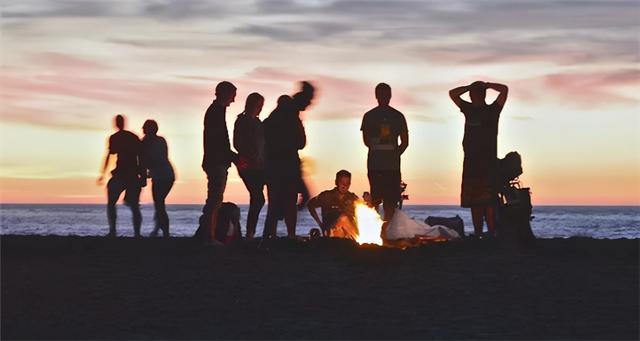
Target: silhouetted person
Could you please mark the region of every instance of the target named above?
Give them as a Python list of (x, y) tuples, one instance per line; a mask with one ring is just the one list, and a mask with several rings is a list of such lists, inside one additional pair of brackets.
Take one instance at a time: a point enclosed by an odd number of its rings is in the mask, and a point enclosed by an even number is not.
[(304, 110), (310, 103), (313, 96), (313, 88), (304, 81), (303, 90), (291, 97), (284, 95), (279, 98), (277, 107), (264, 122), (266, 147), (267, 185), (268, 198), (269, 202), (263, 235), (263, 238), (276, 237), (277, 221), (284, 218), (289, 238), (295, 238), (297, 218), (297, 196), (300, 190), (301, 178), (300, 162), (298, 151), (306, 146), (306, 136), (304, 127), (298, 113)]
[[(370, 187), (372, 206), (377, 207), (382, 201), (384, 212), (384, 219), (387, 223), (391, 219), (400, 199), (401, 167), (401, 156), (408, 146), (408, 130), (406, 120), (403, 114), (389, 105), (391, 97), (391, 87), (383, 82), (375, 87), (375, 95), (379, 105), (364, 114), (361, 127), (364, 143), (368, 148), (367, 168)], [(381, 235), (386, 236), (384, 230)], [(400, 138), (400, 144), (397, 143)]]
[(257, 93), (251, 93), (246, 100), (244, 111), (238, 115), (234, 125), (233, 143), (235, 148), (238, 152), (238, 161), (236, 165), (240, 176), (250, 194), (250, 205), (247, 218), (246, 233), (247, 240), (253, 239), (256, 231), (256, 227), (260, 211), (265, 203), (265, 198), (263, 192), (265, 181), (265, 140), (263, 124), (258, 117), (263, 107), (264, 97)]
[(226, 108), (235, 101), (236, 88), (231, 82), (223, 81), (216, 86), (215, 93), (215, 98), (205, 113), (203, 134), (204, 154), (202, 167), (207, 175), (207, 197), (199, 223), (197, 236), (202, 236), (205, 241), (212, 244), (218, 244), (215, 235), (218, 210), (222, 202), (227, 181), (228, 169), (232, 163), (236, 161), (237, 155), (231, 150), (226, 122)]
[[(467, 86), (463, 86), (450, 90), (449, 94), (454, 103), (458, 106), (465, 117), (465, 130), (463, 142), (464, 158), (461, 192), (461, 207), (471, 208), (472, 218), (476, 235), (481, 235), (483, 227), (483, 218), (486, 219), (489, 234), (493, 236), (495, 232), (494, 223), (495, 219), (494, 212), (498, 197), (496, 180), (497, 174), (497, 138), (499, 117), (507, 98), (508, 92), (508, 87), (502, 84), (477, 81)], [(488, 106), (485, 101), (486, 89), (491, 89), (500, 92), (495, 101)], [(468, 91), (472, 103), (462, 100), (461, 95)]]
[[(353, 193), (349, 192), (351, 181), (351, 173), (345, 170), (341, 170), (336, 173), (335, 183), (336, 187), (334, 189), (321, 192), (319, 195), (309, 200), (307, 206), (311, 215), (323, 232), (324, 236), (356, 239), (358, 235), (355, 213), (355, 203), (359, 198)], [(322, 220), (318, 215), (316, 210), (319, 206), (321, 208)]]
[(109, 226), (109, 232), (107, 236), (112, 237), (116, 237), (116, 204), (123, 191), (125, 191), (124, 202), (131, 210), (135, 237), (140, 237), (140, 231), (142, 219), (139, 203), (141, 188), (146, 185), (146, 177), (141, 167), (139, 158), (141, 149), (141, 143), (137, 135), (124, 129), (125, 125), (125, 118), (121, 115), (117, 115), (114, 120), (117, 132), (110, 136), (109, 140), (108, 151), (97, 183), (102, 183), (111, 156), (115, 154), (117, 157), (116, 167), (111, 173), (112, 175), (107, 184), (108, 200), (107, 207), (107, 215)]
[(153, 230), (149, 236), (156, 237), (159, 230), (162, 230), (163, 237), (169, 237), (169, 229), (170, 221), (166, 210), (165, 199), (169, 193), (175, 181), (175, 176), (173, 168), (168, 158), (168, 149), (166, 140), (162, 137), (157, 135), (158, 126), (155, 120), (146, 120), (143, 125), (143, 130), (144, 136), (142, 142), (141, 164), (147, 177), (152, 179), (152, 194), (155, 212), (154, 215), (155, 225)]

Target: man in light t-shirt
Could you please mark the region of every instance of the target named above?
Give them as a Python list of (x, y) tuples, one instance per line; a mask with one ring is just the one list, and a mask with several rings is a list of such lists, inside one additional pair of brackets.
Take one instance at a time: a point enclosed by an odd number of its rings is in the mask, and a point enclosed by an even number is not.
[(392, 217), (400, 199), (401, 168), (400, 157), (408, 146), (408, 130), (406, 120), (403, 114), (389, 105), (391, 97), (391, 87), (387, 84), (381, 83), (376, 86), (375, 91), (378, 106), (365, 113), (363, 119), (361, 127), (364, 142), (368, 149), (367, 167), (372, 201), (372, 205), (376, 207), (382, 202), (384, 211), (384, 220), (388, 222)]

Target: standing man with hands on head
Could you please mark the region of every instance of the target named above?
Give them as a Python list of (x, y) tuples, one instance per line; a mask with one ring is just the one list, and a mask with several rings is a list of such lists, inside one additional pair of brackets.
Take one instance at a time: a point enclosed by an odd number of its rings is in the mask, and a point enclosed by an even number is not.
[(237, 162), (237, 154), (231, 150), (226, 121), (226, 109), (235, 99), (237, 88), (231, 83), (226, 80), (217, 84), (215, 91), (215, 99), (207, 109), (204, 119), (203, 141), (204, 153), (202, 167), (207, 175), (207, 198), (199, 222), (199, 227), (195, 237), (201, 237), (206, 243), (215, 244), (221, 244), (215, 240), (215, 234), (218, 211), (222, 203), (227, 180), (228, 170), (232, 162)]
[[(500, 114), (508, 97), (508, 87), (502, 84), (477, 81), (469, 85), (452, 89), (449, 93), (451, 99), (465, 116), (465, 126), (463, 142), (464, 155), (461, 194), (461, 206), (471, 209), (475, 235), (481, 236), (483, 228), (483, 220), (486, 219), (489, 237), (495, 236), (495, 207), (497, 203), (497, 145), (498, 125)], [(486, 89), (492, 89), (500, 93), (492, 104), (485, 103)], [(468, 91), (471, 102), (464, 101), (460, 96)]]
[[(407, 123), (403, 114), (389, 105), (391, 97), (391, 88), (388, 84), (380, 83), (375, 87), (375, 95), (379, 105), (364, 114), (361, 128), (364, 143), (368, 148), (367, 168), (373, 207), (377, 207), (382, 201), (384, 212), (384, 222), (390, 222), (400, 199), (401, 167), (400, 157), (407, 148), (409, 143)], [(382, 238), (386, 239), (386, 224), (383, 225)], [(400, 138), (400, 144), (397, 143)]]

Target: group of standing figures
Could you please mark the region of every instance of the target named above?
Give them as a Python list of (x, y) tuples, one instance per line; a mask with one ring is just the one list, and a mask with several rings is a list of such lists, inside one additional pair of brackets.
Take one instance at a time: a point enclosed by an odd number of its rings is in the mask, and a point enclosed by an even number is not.
[[(264, 121), (258, 119), (264, 104), (264, 97), (258, 93), (251, 93), (246, 99), (244, 110), (236, 118), (232, 140), (236, 153), (232, 149), (226, 122), (226, 110), (235, 100), (237, 88), (231, 82), (223, 81), (216, 85), (214, 99), (205, 113), (203, 136), (204, 155), (202, 167), (207, 176), (207, 198), (200, 217), (197, 235), (206, 242), (216, 244), (224, 238), (216, 234), (229, 168), (234, 164), (249, 193), (250, 203), (246, 225), (246, 239), (254, 239), (259, 215), (265, 203), (264, 190), (266, 185), (268, 205), (262, 238), (275, 238), (278, 220), (284, 220), (289, 238), (295, 238), (298, 208), (309, 200), (308, 190), (302, 178), (301, 163), (298, 152), (306, 146), (306, 132), (299, 114), (308, 108), (314, 98), (315, 88), (308, 82), (301, 82), (299, 91), (292, 96), (283, 95), (278, 98), (276, 107)], [(498, 120), (509, 90), (505, 85), (478, 81), (450, 90), (449, 95), (465, 116), (464, 153), (461, 199), (462, 206), (471, 208), (475, 232), (480, 235), (486, 219), (489, 234), (494, 234), (494, 209), (497, 202), (496, 172)], [(169, 237), (169, 220), (164, 202), (176, 178), (167, 156), (167, 142), (157, 134), (158, 126), (154, 120), (147, 120), (143, 127), (144, 137), (141, 142), (136, 135), (124, 129), (124, 116), (116, 115), (115, 122), (117, 132), (110, 137), (108, 151), (99, 180), (101, 182), (112, 154), (117, 154), (117, 164), (107, 185), (108, 197), (107, 213), (111, 237), (116, 235), (116, 203), (121, 194), (125, 192), (124, 203), (132, 209), (135, 236), (140, 237), (141, 215), (139, 205), (140, 191), (151, 177), (155, 210), (153, 237), (161, 230), (165, 237)], [(381, 83), (374, 88), (378, 105), (364, 114), (361, 127), (364, 144), (368, 147), (367, 167), (371, 198), (365, 198), (374, 208), (383, 205), (385, 222), (390, 220), (401, 197), (401, 156), (409, 145), (407, 122), (403, 114), (389, 105), (392, 93), (389, 84)], [(323, 192), (309, 202), (309, 211), (327, 236), (353, 237), (353, 232), (332, 233), (332, 231), (355, 220), (353, 206), (357, 196), (349, 192), (351, 173), (342, 169), (336, 175), (336, 188)], [(486, 89), (492, 89), (500, 93), (492, 104), (485, 103)], [(470, 103), (460, 97), (469, 91)], [(317, 207), (322, 208), (322, 220), (315, 211)], [(302, 193), (302, 202), (298, 203), (298, 195)]]

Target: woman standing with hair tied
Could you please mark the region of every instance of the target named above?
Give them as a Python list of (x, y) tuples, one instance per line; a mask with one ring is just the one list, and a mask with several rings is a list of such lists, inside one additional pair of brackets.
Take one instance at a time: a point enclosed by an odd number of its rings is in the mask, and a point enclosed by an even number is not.
[(143, 126), (143, 131), (145, 135), (142, 142), (141, 164), (148, 177), (152, 179), (152, 195), (154, 203), (155, 212), (154, 216), (155, 222), (155, 227), (149, 236), (153, 237), (157, 236), (159, 230), (162, 230), (163, 237), (169, 237), (169, 218), (166, 211), (165, 200), (171, 189), (175, 180), (175, 176), (173, 168), (168, 158), (168, 149), (166, 141), (163, 137), (157, 135), (158, 126), (155, 120), (146, 120)]
[(233, 144), (239, 155), (238, 161), (236, 165), (240, 176), (250, 194), (250, 205), (247, 219), (246, 232), (246, 237), (249, 241), (254, 238), (259, 214), (265, 203), (263, 191), (265, 183), (265, 144), (264, 131), (262, 123), (258, 117), (264, 105), (264, 97), (258, 93), (254, 92), (247, 97), (244, 111), (238, 115), (234, 125), (233, 140)]

